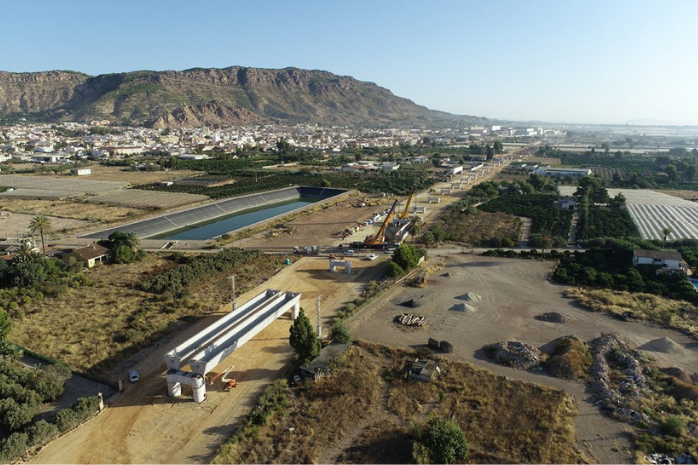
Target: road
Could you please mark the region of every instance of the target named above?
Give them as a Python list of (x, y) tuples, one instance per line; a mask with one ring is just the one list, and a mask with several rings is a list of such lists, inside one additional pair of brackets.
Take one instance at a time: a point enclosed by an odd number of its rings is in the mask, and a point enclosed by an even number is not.
[[(248, 414), (265, 387), (279, 377), (292, 362), (293, 352), (288, 343), (290, 314), (284, 315), (212, 370), (218, 372), (234, 364), (233, 376), (238, 380), (238, 387), (229, 393), (224, 392), (221, 383), (208, 390), (208, 400), (197, 405), (188, 396), (177, 399), (167, 397), (163, 354), (219, 317), (224, 313), (201, 321), (154, 349), (135, 366), (141, 373), (141, 382), (126, 385), (124, 392), (108, 400), (109, 407), (94, 419), (52, 442), (32, 459), (32, 463), (209, 463), (220, 445), (231, 436), (239, 422)], [(323, 324), (326, 332), (337, 309), (357, 297), (362, 287), (381, 273), (388, 257), (384, 256), (375, 262), (353, 259), (353, 274), (329, 273), (327, 258), (302, 258), (275, 275), (262, 286), (239, 297), (240, 305), (267, 288), (302, 292), (301, 306), (310, 314), (311, 321), (315, 322), (316, 296), (322, 295)]]

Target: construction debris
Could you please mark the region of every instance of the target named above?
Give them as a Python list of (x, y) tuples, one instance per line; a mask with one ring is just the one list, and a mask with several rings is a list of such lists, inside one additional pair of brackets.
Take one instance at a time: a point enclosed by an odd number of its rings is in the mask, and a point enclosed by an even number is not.
[(560, 313), (556, 312), (548, 312), (538, 315), (534, 316), (534, 319), (541, 321), (555, 323), (560, 323), (560, 324), (568, 322), (568, 318)]
[[(611, 415), (622, 421), (636, 423), (641, 421), (648, 425), (653, 425), (653, 421), (647, 414), (638, 412), (628, 407), (635, 404), (642, 392), (648, 389), (647, 383), (637, 356), (629, 347), (629, 343), (617, 334), (603, 334), (589, 343), (592, 352), (593, 362), (591, 369), (592, 376), (591, 391), (599, 398), (599, 402)], [(622, 371), (623, 378), (614, 375), (609, 364), (609, 359), (616, 365), (624, 367)]]
[(408, 326), (418, 327), (423, 326), (426, 322), (426, 317), (424, 316), (417, 315), (410, 313), (404, 313), (395, 317), (395, 321), (403, 325)]
[(536, 347), (523, 343), (515, 341), (508, 341), (489, 345), (485, 347), (485, 353), (497, 362), (503, 365), (519, 369), (526, 370), (539, 366), (541, 362), (541, 353)]

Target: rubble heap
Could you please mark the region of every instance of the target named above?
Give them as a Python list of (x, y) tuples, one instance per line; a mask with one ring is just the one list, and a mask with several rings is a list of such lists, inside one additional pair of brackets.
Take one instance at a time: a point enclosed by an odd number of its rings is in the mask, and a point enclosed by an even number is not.
[(404, 313), (395, 317), (395, 321), (403, 325), (408, 326), (420, 327), (426, 323), (426, 317), (424, 316), (417, 315), (410, 313)]
[(534, 316), (534, 319), (541, 321), (555, 323), (566, 323), (568, 320), (568, 318), (560, 313), (556, 312), (547, 312), (542, 314)]
[[(589, 342), (593, 359), (591, 370), (592, 380), (590, 384), (590, 390), (598, 397), (601, 404), (611, 415), (620, 420), (634, 423), (642, 421), (649, 425), (653, 423), (650, 417), (631, 408), (637, 404), (642, 392), (648, 389), (646, 379), (642, 372), (642, 368), (635, 353), (629, 347), (629, 343), (616, 334), (603, 334)], [(611, 383), (611, 370), (608, 361), (611, 360), (617, 365), (625, 367), (622, 371), (624, 377), (615, 383)]]
[(524, 343), (513, 341), (508, 341), (490, 345), (485, 347), (485, 351), (488, 356), (501, 364), (519, 369), (526, 370), (540, 365), (541, 352), (535, 347)]

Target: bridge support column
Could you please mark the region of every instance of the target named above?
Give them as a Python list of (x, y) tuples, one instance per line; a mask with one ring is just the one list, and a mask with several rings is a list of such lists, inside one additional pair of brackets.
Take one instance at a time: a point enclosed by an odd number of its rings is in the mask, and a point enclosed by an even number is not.
[(178, 382), (169, 382), (167, 383), (168, 387), (168, 396), (173, 397), (179, 397), (181, 394), (181, 384)]
[(292, 310), (292, 319), (295, 320), (298, 318), (300, 310), (300, 305), (299, 303), (295, 305)]

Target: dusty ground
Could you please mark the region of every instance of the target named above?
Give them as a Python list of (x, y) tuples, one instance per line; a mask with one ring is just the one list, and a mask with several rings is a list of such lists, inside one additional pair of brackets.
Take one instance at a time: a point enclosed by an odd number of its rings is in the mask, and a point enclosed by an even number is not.
[[(110, 407), (93, 420), (49, 444), (32, 462), (39, 463), (208, 463), (216, 452), (218, 446), (231, 435), (238, 420), (247, 414), (264, 388), (280, 375), (292, 358), (293, 352), (288, 343), (290, 317), (286, 315), (271, 325), (213, 370), (218, 372), (231, 364), (235, 365), (234, 375), (240, 384), (232, 393), (224, 393), (219, 384), (210, 389), (207, 401), (197, 406), (187, 397), (176, 400), (167, 397), (162, 354), (219, 317), (210, 317), (125, 362), (123, 366), (124, 377), (128, 368), (135, 367), (141, 371), (141, 382), (126, 386), (125, 391), (110, 400)], [(323, 295), (322, 307), (326, 329), (337, 308), (354, 299), (363, 285), (382, 271), (387, 255), (374, 262), (353, 259), (354, 271), (351, 275), (327, 272), (327, 258), (303, 258), (284, 269), (261, 286), (237, 299), (240, 304), (267, 288), (303, 292), (302, 305), (314, 320), (317, 295)]]
[[(423, 347), (430, 337), (454, 344), (453, 358), (471, 362), (513, 379), (538, 383), (565, 390), (578, 400), (580, 410), (576, 422), (578, 444), (588, 457), (602, 463), (629, 463), (635, 460), (626, 431), (626, 425), (603, 416), (581, 384), (552, 377), (539, 372), (526, 372), (496, 365), (484, 356), (481, 349), (488, 344), (513, 339), (547, 349), (551, 341), (559, 337), (572, 334), (588, 341), (602, 333), (617, 332), (639, 346), (656, 338), (667, 336), (685, 347), (689, 355), (679, 358), (672, 358), (666, 354), (651, 352), (660, 366), (678, 366), (691, 373), (698, 371), (698, 358), (695, 353), (695, 344), (678, 332), (617, 320), (607, 315), (580, 309), (562, 295), (565, 287), (551, 283), (546, 279), (552, 268), (551, 262), (493, 258), (464, 254), (454, 254), (445, 258), (446, 267), (431, 279), (426, 288), (397, 287), (393, 289), (349, 321), (349, 326), (354, 337), (400, 347)], [(394, 316), (405, 311), (427, 316), (427, 325), (421, 330), (406, 330), (392, 323)], [(570, 323), (559, 324), (536, 321), (533, 316), (553, 310), (569, 317)], [(456, 305), (465, 303), (465, 292), (474, 292), (483, 297), (481, 301), (467, 303), (478, 309), (473, 314), (456, 310)], [(423, 307), (409, 309), (395, 304), (417, 296), (421, 297)], [(439, 276), (448, 271), (450, 277)]]
[[(80, 179), (99, 181), (127, 182), (135, 186), (157, 182), (179, 179), (201, 174), (201, 172), (184, 170), (172, 171), (132, 171), (126, 167), (110, 166), (105, 166), (97, 164), (89, 167), (92, 171), (91, 175), (80, 177)], [(60, 175), (55, 177), (74, 176), (70, 174)]]
[(690, 190), (660, 190), (659, 192), (677, 197), (682, 199), (689, 200), (698, 200), (698, 191)]
[(6, 198), (0, 200), (0, 205), (4, 211), (19, 213), (26, 213), (34, 215), (38, 214), (49, 215), (62, 218), (81, 220), (92, 222), (111, 222), (129, 219), (143, 214), (143, 211), (133, 208), (117, 206), (98, 205), (85, 202), (78, 202), (66, 200), (34, 200)]
[[(19, 237), (28, 234), (30, 221), (38, 214), (45, 214), (39, 210), (32, 214), (24, 213), (14, 213), (4, 209), (8, 202), (2, 201), (0, 204), (4, 207), (0, 216), (0, 239), (8, 240), (9, 242), (16, 243)], [(54, 232), (62, 234), (64, 230), (67, 231), (78, 229), (90, 225), (90, 222), (77, 219), (61, 218), (53, 216), (49, 216)], [(47, 242), (52, 238), (46, 237)]]

